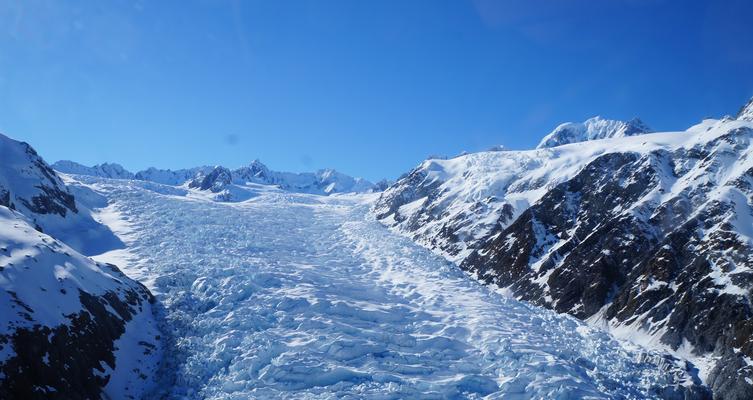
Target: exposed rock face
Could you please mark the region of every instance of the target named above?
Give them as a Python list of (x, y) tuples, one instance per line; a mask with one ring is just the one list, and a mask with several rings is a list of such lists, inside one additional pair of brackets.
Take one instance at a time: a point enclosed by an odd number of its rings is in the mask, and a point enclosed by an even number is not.
[(604, 119), (597, 116), (580, 123), (569, 122), (560, 125), (553, 131), (542, 139), (537, 148), (545, 148), (593, 140), (631, 136), (643, 134), (652, 132), (652, 130), (639, 119), (633, 119), (628, 122)]
[(217, 193), (225, 189), (232, 181), (231, 174), (229, 170), (223, 167), (217, 166), (210, 172), (206, 174), (201, 173), (194, 178), (188, 185), (191, 188), (195, 188), (201, 190), (208, 190), (214, 193)]
[(707, 121), (684, 133), (644, 135), (524, 152), (480, 153), (449, 160), (428, 160), (384, 192), (374, 210), (383, 222), (448, 257), (483, 280), (509, 289), (517, 297), (603, 325), (617, 334), (650, 346), (664, 347), (708, 361), (711, 366), (700, 371), (718, 399), (753, 399), (753, 314), (750, 301), (753, 290), (753, 124), (737, 120)]

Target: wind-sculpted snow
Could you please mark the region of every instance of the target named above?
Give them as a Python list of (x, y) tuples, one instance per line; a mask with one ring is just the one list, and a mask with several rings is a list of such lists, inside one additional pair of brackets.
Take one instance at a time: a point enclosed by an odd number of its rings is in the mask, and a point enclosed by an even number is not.
[(147, 282), (164, 307), (164, 327), (169, 345), (163, 371), (163, 392), (155, 395), (171, 398), (245, 399), (250, 398), (506, 398), (668, 398), (695, 390), (702, 395), (682, 361), (659, 353), (624, 347), (609, 336), (568, 317), (519, 302), (478, 283), (438, 256), (381, 226), (368, 213), (367, 197), (323, 197), (266, 191), (244, 203), (218, 203), (195, 198), (163, 195), (126, 181), (102, 180), (94, 186), (109, 198), (120, 215), (121, 234), (127, 239), (130, 253), (129, 273)]

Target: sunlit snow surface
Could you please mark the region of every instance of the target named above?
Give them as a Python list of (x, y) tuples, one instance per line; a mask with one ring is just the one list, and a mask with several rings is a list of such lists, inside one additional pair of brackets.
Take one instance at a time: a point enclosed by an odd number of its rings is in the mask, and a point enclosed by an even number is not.
[(622, 347), (608, 336), (569, 318), (519, 302), (482, 286), (439, 257), (384, 228), (369, 215), (366, 197), (322, 197), (267, 191), (244, 203), (226, 204), (153, 191), (160, 188), (135, 181), (92, 181), (112, 202), (121, 219), (115, 226), (129, 243), (130, 255), (119, 253), (120, 260), (129, 262), (126, 272), (148, 283), (164, 306), (165, 327), (173, 347), (163, 371), (163, 389), (168, 398), (244, 399), (249, 398), (503, 398), (654, 398), (653, 388), (688, 378), (667, 372), (671, 364), (660, 354)]

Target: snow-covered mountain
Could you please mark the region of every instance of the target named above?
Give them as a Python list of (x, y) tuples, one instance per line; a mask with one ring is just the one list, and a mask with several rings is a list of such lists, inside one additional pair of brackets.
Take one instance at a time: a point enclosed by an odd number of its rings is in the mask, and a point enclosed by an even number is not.
[(52, 164), (52, 168), (58, 171), (70, 174), (96, 176), (115, 179), (134, 179), (134, 174), (128, 171), (120, 165), (115, 163), (107, 163), (99, 164), (89, 167), (83, 165), (69, 160), (61, 160)]
[(542, 139), (537, 148), (549, 148), (569, 144), (593, 140), (631, 136), (643, 134), (652, 132), (652, 130), (639, 119), (633, 119), (627, 122), (607, 119), (597, 116), (580, 123), (568, 122), (558, 126), (549, 134)]
[(750, 304), (753, 293), (753, 124), (742, 111), (739, 119), (707, 120), (683, 132), (656, 133), (633, 136), (624, 134), (613, 138), (528, 151), (475, 153), (447, 160), (426, 160), (382, 194), (375, 207), (376, 216), (384, 223), (449, 258), (484, 281), (507, 289), (512, 295), (602, 325), (618, 335), (651, 346), (668, 349), (696, 360), (705, 380), (719, 398), (736, 399), (753, 398), (753, 311)]
[(242, 187), (249, 185), (274, 185), (283, 190), (294, 192), (327, 195), (337, 193), (359, 193), (379, 190), (376, 185), (362, 178), (354, 178), (331, 169), (324, 169), (311, 173), (296, 173), (273, 171), (256, 159), (248, 165), (232, 170), (219, 166), (205, 166), (188, 169), (170, 170), (151, 168), (134, 174), (124, 170), (117, 164), (103, 164), (92, 167), (87, 167), (71, 161), (59, 161), (52, 165), (55, 170), (68, 174), (93, 176), (118, 179), (135, 179), (176, 186), (185, 185), (193, 189), (208, 191), (215, 194), (214, 198), (223, 201), (234, 201), (243, 200), (249, 196)]
[(80, 254), (76, 249), (93, 253), (122, 244), (107, 227), (95, 221), (88, 210), (78, 202), (61, 179), (29, 145), (0, 135), (0, 398), (100, 398), (103, 392), (111, 398), (139, 397), (148, 386), (159, 358), (159, 336), (151, 309), (152, 296), (146, 288), (127, 277), (114, 265), (98, 263)]

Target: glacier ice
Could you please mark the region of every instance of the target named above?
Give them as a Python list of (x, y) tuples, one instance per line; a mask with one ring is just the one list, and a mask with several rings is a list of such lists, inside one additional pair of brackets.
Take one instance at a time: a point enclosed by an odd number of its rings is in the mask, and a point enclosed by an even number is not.
[(160, 397), (226, 399), (267, 398), (631, 398), (664, 397), (698, 382), (689, 364), (665, 354), (628, 345), (573, 318), (521, 303), (473, 280), (450, 263), (379, 224), (368, 211), (374, 195), (316, 196), (267, 190), (242, 203), (219, 203), (170, 193), (131, 181), (92, 178), (90, 185), (110, 199), (121, 221), (112, 227), (128, 244), (127, 254), (119, 253), (125, 270), (148, 284), (163, 306), (161, 316), (168, 346), (162, 369)]

